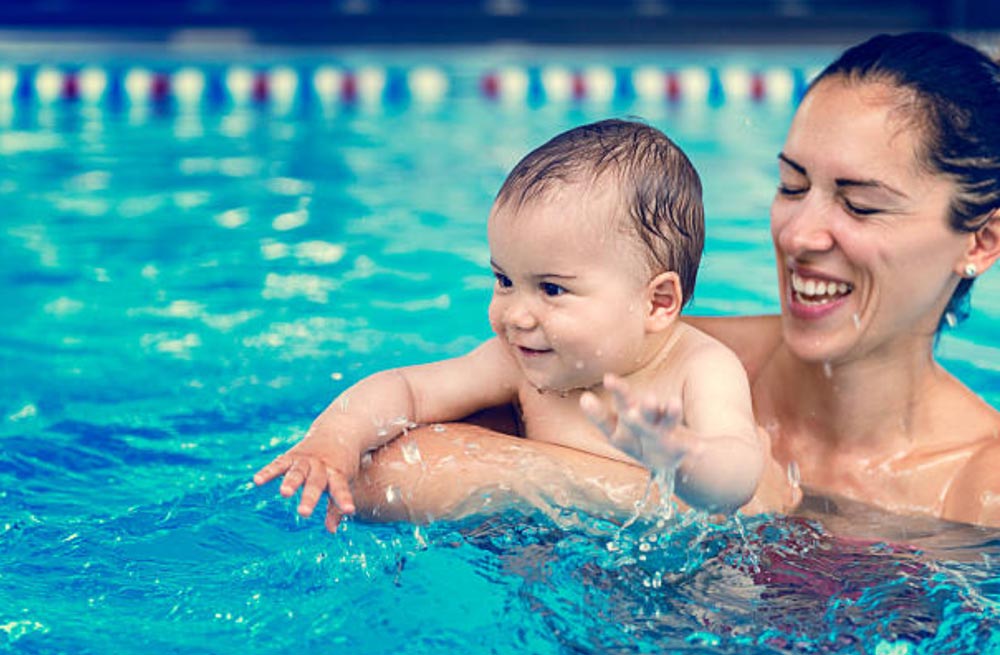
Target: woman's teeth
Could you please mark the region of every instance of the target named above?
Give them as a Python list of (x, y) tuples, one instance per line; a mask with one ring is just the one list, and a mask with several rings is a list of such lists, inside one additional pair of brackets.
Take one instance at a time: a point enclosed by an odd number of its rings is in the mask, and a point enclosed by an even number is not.
[(796, 273), (792, 273), (791, 278), (792, 287), (798, 300), (805, 303), (824, 304), (851, 292), (852, 286), (848, 283), (815, 279), (811, 278), (807, 279)]

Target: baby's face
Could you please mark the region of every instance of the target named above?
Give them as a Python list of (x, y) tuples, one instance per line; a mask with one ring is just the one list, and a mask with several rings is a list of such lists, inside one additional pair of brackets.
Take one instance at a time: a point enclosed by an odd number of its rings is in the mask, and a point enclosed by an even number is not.
[(622, 223), (619, 199), (613, 189), (603, 185), (568, 184), (519, 207), (495, 206), (490, 216), (488, 230), (492, 264), (497, 279), (489, 312), (492, 327), (529, 380), (539, 390), (568, 390), (598, 385), (607, 371), (626, 376), (644, 363), (645, 319), (651, 306), (647, 288), (649, 277), (638, 245)]

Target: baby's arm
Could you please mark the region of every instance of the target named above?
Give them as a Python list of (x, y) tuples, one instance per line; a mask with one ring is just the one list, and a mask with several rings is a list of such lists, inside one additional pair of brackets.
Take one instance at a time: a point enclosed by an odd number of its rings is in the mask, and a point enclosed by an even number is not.
[(303, 440), (255, 473), (254, 482), (260, 486), (284, 474), (280, 491), (283, 496), (292, 496), (301, 486), (302, 494), (298, 510), (302, 516), (310, 516), (324, 491), (330, 495), (327, 516), (327, 528), (335, 529), (343, 513), (353, 513), (355, 508), (350, 485), (358, 470), (361, 456), (398, 436), (409, 423), (427, 423), (457, 420), (480, 409), (510, 402), (516, 395), (516, 364), (493, 338), (465, 356), (429, 364), (382, 371), (362, 380), (338, 396), (314, 421)]
[(682, 398), (665, 401), (652, 389), (643, 394), (635, 394), (622, 379), (609, 375), (603, 383), (612, 395), (612, 407), (605, 407), (594, 394), (585, 394), (581, 399), (581, 407), (617, 446), (651, 469), (655, 478), (676, 470), (673, 487), (677, 496), (692, 507), (715, 512), (733, 512), (751, 499), (759, 481), (763, 465), (763, 448), (757, 435), (753, 417), (749, 386), (744, 369), (734, 354), (720, 344), (712, 342), (701, 346), (686, 363), (685, 370), (672, 372), (685, 376)]
[(754, 417), (749, 383), (744, 368), (734, 353), (720, 344), (705, 345), (689, 362), (682, 399), (684, 427), (693, 433), (696, 445), (682, 460), (675, 483), (677, 495), (693, 506), (719, 511), (734, 511), (748, 502), (754, 495), (763, 470), (765, 454), (763, 444), (758, 434)]

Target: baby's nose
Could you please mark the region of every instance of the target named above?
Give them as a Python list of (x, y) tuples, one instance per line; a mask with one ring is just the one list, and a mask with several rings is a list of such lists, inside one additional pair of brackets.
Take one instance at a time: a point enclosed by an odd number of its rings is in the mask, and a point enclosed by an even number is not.
[(527, 303), (521, 302), (512, 302), (505, 313), (504, 319), (508, 326), (519, 330), (529, 330), (534, 328), (537, 324), (536, 318)]

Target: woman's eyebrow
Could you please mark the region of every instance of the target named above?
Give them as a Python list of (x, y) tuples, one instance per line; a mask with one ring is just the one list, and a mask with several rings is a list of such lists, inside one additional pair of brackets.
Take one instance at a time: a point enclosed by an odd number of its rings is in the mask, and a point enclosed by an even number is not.
[[(899, 197), (909, 199), (908, 195), (901, 191), (879, 180), (867, 179), (837, 178), (835, 182), (838, 188), (864, 187), (868, 188), (881, 189)], [(800, 174), (806, 175), (806, 168), (793, 160), (784, 153), (779, 153), (778, 159)]]
[(799, 164), (790, 158), (782, 152), (778, 154), (779, 161), (783, 162), (800, 174), (805, 175), (806, 171), (805, 167)]
[(853, 187), (860, 187), (878, 189), (884, 190), (901, 198), (908, 199), (908, 195), (897, 189), (878, 180), (869, 179), (867, 180), (858, 180), (847, 178), (837, 178), (835, 182), (838, 188)]

